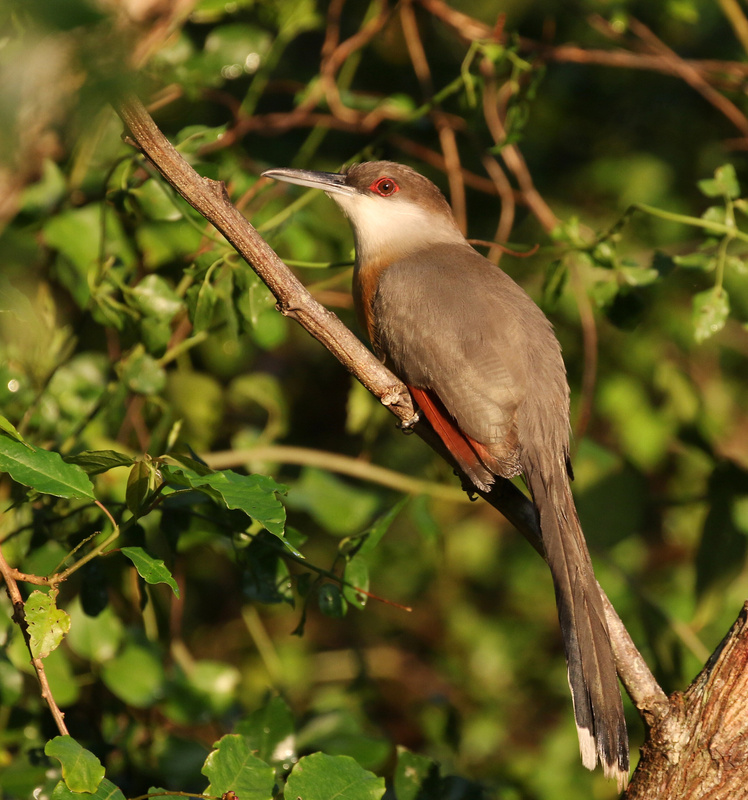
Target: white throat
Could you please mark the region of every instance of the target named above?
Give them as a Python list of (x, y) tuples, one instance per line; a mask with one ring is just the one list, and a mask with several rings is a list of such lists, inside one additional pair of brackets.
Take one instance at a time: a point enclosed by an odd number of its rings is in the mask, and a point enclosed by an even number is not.
[(392, 261), (437, 243), (468, 244), (453, 219), (444, 215), (438, 215), (414, 203), (394, 198), (380, 198), (372, 196), (329, 193), (330, 197), (338, 204), (349, 219), (353, 229), (358, 262), (363, 263), (383, 260)]

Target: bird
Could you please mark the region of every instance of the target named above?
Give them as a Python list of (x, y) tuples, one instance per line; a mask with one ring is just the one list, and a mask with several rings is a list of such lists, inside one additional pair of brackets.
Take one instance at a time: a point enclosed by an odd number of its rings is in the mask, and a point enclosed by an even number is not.
[(544, 553), (553, 581), (582, 763), (592, 771), (599, 761), (606, 776), (625, 788), (629, 771), (629, 743), (618, 679), (602, 599), (571, 491), (570, 434), (570, 392), (560, 345), (549, 320), (527, 293), (504, 271), (477, 252), (461, 233), (447, 201), (435, 184), (409, 166), (389, 161), (356, 163), (340, 173), (283, 168), (265, 170), (263, 177), (323, 190), (347, 216), (353, 231), (355, 251), (353, 294), (356, 312), (376, 355), (406, 384), (414, 400), (472, 486), (486, 493), (498, 478), (523, 476), (537, 511)]

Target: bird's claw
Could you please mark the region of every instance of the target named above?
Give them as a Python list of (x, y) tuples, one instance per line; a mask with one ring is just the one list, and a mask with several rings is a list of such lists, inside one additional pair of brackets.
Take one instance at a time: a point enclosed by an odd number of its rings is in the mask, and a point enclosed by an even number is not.
[(475, 502), (479, 496), (476, 491), (476, 488), (472, 481), (467, 478), (463, 473), (458, 470), (454, 470), (454, 473), (460, 480), (462, 490), (467, 494), (470, 501)]
[(420, 420), (420, 416), (419, 412), (415, 411), (411, 417), (406, 420), (401, 420), (399, 424), (400, 429), (406, 434), (412, 434), (414, 427)]

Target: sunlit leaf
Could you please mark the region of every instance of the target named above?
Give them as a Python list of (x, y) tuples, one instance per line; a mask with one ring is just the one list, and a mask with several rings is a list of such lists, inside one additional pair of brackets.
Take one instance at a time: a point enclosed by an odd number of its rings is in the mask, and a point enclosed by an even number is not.
[(693, 299), (693, 313), (694, 335), (697, 342), (701, 343), (720, 331), (725, 326), (730, 310), (728, 293), (722, 288), (717, 287), (696, 294)]
[(93, 485), (84, 471), (74, 464), (65, 463), (58, 453), (42, 449), (22, 442), (10, 436), (0, 434), (0, 472), (7, 472), (13, 479), (42, 493), (72, 499), (94, 499)]
[(46, 658), (52, 650), (56, 648), (70, 629), (70, 616), (63, 610), (56, 607), (56, 598), (51, 594), (36, 590), (31, 593), (24, 606), (32, 656), (36, 658)]
[(357, 591), (358, 588), (368, 592), (369, 586), (369, 571), (368, 564), (365, 558), (360, 555), (356, 555), (349, 559), (345, 566), (343, 574), (343, 579), (345, 582), (343, 586), (343, 596), (350, 603), (356, 607), (361, 609), (365, 606), (368, 599), (367, 595), (361, 592)]
[(384, 779), (362, 768), (354, 759), (344, 755), (332, 756), (322, 753), (316, 753), (304, 757), (295, 765), (287, 780), (286, 795), (305, 800), (329, 800), (334, 797), (338, 800), (380, 800), (386, 791)]
[(216, 743), (215, 748), (208, 756), (201, 771), (211, 781), (204, 793), (220, 796), (227, 792), (232, 792), (242, 800), (271, 800), (275, 781), (275, 770), (252, 753), (250, 742), (242, 736), (235, 734), (230, 734), (223, 737)]
[(170, 587), (177, 598), (180, 597), (179, 589), (175, 580), (163, 561), (151, 556), (141, 547), (122, 547), (120, 552), (132, 561), (139, 575), (149, 584), (156, 584), (165, 583)]
[(96, 792), (104, 776), (105, 770), (98, 758), (79, 744), (75, 739), (68, 735), (56, 737), (46, 743), (44, 751), (47, 756), (57, 758), (61, 763), (63, 779), (68, 788), (75, 792)]
[[(11, 422), (4, 416), (0, 414), (0, 430), (12, 438), (19, 442), (25, 443), (23, 437)], [(26, 445), (29, 449), (33, 449), (30, 445)]]
[(83, 794), (79, 792), (74, 792), (68, 788), (64, 781), (60, 781), (55, 787), (51, 796), (51, 800), (125, 800), (125, 796), (119, 788), (109, 780), (104, 778), (99, 784), (95, 792)]
[(717, 168), (714, 174), (714, 178), (698, 181), (698, 186), (702, 193), (708, 197), (714, 197), (723, 196), (732, 199), (739, 197), (740, 193), (740, 189), (736, 174), (735, 167), (731, 164), (726, 164)]
[[(285, 487), (264, 475), (244, 475), (228, 470), (200, 474), (187, 468), (165, 467), (162, 474), (170, 485), (178, 487), (189, 487), (204, 492), (230, 509), (240, 509), (260, 523), (271, 533), (282, 538), (285, 524), (285, 509), (277, 497), (277, 493), (282, 493), (286, 491)], [(295, 549), (283, 539), (292, 550), (299, 555)]]

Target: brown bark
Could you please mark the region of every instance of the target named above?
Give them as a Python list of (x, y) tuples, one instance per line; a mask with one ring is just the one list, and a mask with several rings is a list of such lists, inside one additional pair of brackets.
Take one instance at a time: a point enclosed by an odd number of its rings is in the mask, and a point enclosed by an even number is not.
[[(748, 798), (748, 603), (728, 635), (687, 692), (665, 696), (606, 596), (602, 593), (619, 675), (649, 733), (635, 775), (625, 797), (663, 800)], [(318, 304), (300, 282), (231, 203), (223, 184), (198, 176), (161, 133), (141, 102), (132, 96), (119, 103), (118, 112), (129, 129), (133, 142), (173, 187), (229, 241), (259, 275), (277, 299), (279, 312), (296, 320), (323, 345), (402, 421), (410, 421), (414, 410), (406, 387), (388, 371), (334, 314)], [(510, 481), (498, 480), (491, 490), (480, 495), (506, 517), (542, 555), (536, 510), (526, 496)], [(454, 467), (447, 451), (426, 425), (416, 424), (413, 430)]]
[(626, 800), (684, 800), (689, 797), (704, 800), (743, 800), (748, 797), (748, 603), (746, 603), (733, 627), (717, 648), (703, 669), (685, 693), (675, 692), (670, 696), (666, 713), (649, 729), (647, 741), (642, 749), (641, 760), (625, 796)]

